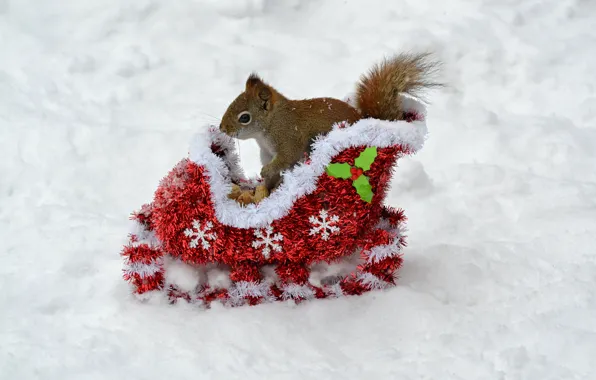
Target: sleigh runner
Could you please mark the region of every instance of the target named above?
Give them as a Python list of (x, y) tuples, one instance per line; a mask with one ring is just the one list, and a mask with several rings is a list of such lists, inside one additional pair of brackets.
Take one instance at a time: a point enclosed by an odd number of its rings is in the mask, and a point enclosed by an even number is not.
[(407, 111), (407, 121), (360, 120), (352, 125), (338, 124), (330, 133), (314, 142), (310, 157), (284, 174), (281, 186), (258, 204), (242, 207), (228, 196), (234, 182), (254, 187), (258, 181), (246, 179), (239, 165), (233, 140), (212, 127), (193, 140), (188, 158), (181, 160), (160, 183), (153, 200), (131, 216), (134, 227), (122, 252), (124, 260), (124, 279), (130, 283), (136, 295), (164, 295), (172, 302), (183, 300), (205, 306), (216, 300), (230, 306), (285, 300), (301, 301), (307, 299), (354, 295), (395, 285), (397, 271), (402, 263), (402, 248), (406, 245), (404, 212), (383, 204), (396, 161), (404, 155), (416, 153), (422, 147), (426, 134), (424, 106), (411, 98), (403, 98)]

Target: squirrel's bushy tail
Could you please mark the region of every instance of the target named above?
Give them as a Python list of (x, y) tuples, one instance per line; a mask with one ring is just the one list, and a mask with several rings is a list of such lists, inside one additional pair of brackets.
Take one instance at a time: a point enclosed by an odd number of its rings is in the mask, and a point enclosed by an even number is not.
[(431, 60), (429, 52), (416, 54), (402, 53), (382, 61), (371, 68), (368, 73), (361, 77), (356, 89), (356, 99), (358, 108), (364, 118), (374, 118), (384, 120), (400, 120), (404, 118), (400, 97), (400, 93), (406, 93), (418, 98), (423, 90), (442, 85), (431, 81), (440, 64)]

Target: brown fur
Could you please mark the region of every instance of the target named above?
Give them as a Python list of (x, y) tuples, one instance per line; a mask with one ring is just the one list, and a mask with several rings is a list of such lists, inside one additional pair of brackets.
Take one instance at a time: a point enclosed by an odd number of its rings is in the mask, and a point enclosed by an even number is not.
[[(253, 138), (262, 136), (269, 141), (275, 152), (272, 160), (262, 168), (261, 175), (265, 180), (268, 189), (274, 188), (279, 182), (281, 171), (289, 168), (300, 160), (309, 149), (311, 140), (318, 135), (329, 132), (335, 123), (345, 121), (352, 123), (360, 119), (360, 113), (354, 108), (341, 100), (330, 98), (321, 98), (302, 100), (289, 100), (276, 90), (262, 81), (255, 74), (251, 74), (247, 80), (245, 91), (236, 98), (228, 108), (222, 119), (220, 129), (228, 135), (242, 139)], [(249, 125), (244, 126), (238, 120), (238, 114), (246, 111), (250, 112), (252, 120)]]
[[(269, 167), (264, 167), (265, 177), (272, 172), (278, 172), (291, 166), (300, 160), (309, 149), (311, 140), (318, 135), (329, 132), (334, 124), (345, 120), (352, 123), (360, 119), (360, 115), (358, 111), (346, 103), (336, 99), (328, 98), (317, 98), (315, 99), (277, 102), (276, 111), (270, 120), (271, 123), (266, 130), (276, 148), (277, 154), (269, 165)], [(285, 126), (281, 128), (275, 126)]]
[[(411, 55), (401, 54), (374, 66), (367, 75), (362, 77), (357, 88), (357, 102), (359, 110), (340, 100), (331, 98), (318, 98), (302, 100), (290, 100), (253, 73), (247, 79), (245, 89), (230, 105), (223, 116), (220, 128), (226, 134), (241, 139), (255, 138), (260, 142), (262, 153), (267, 153), (263, 146), (272, 148), (271, 156), (264, 162), (261, 174), (269, 191), (279, 184), (281, 172), (290, 168), (303, 158), (304, 154), (309, 151), (312, 139), (319, 135), (328, 133), (335, 123), (345, 121), (351, 124), (363, 118), (371, 117), (386, 120), (400, 120), (404, 117), (399, 98), (400, 92), (415, 95), (421, 90), (436, 85), (428, 79), (436, 65), (427, 60), (428, 54)], [(239, 119), (240, 114), (250, 112), (251, 119), (249, 123), (242, 124)]]
[(385, 59), (371, 68), (367, 75), (362, 76), (358, 85), (356, 93), (357, 105), (365, 118), (373, 118), (385, 120), (402, 120), (404, 116), (399, 99), (402, 92), (416, 97), (420, 96), (422, 90), (441, 85), (430, 80), (431, 76), (437, 71), (438, 64), (429, 60), (429, 53), (420, 54), (400, 54), (388, 59)]

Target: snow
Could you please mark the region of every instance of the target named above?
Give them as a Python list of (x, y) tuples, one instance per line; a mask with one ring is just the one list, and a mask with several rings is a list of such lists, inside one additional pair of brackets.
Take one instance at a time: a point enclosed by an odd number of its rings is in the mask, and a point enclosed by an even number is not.
[[(425, 379), (586, 379), (596, 378), (596, 169), (596, 28), (596, 2), (583, 0), (373, 1), (285, 1), (249, 0), (227, 1), (0, 0), (0, 256), (0, 374), (6, 379), (212, 379), (351, 379), (374, 378)], [(205, 122), (216, 122), (253, 69), (289, 97), (345, 96), (362, 73), (385, 53), (430, 47), (444, 62), (444, 78), (449, 87), (429, 94), (428, 123), (430, 138), (419, 154), (400, 163), (388, 200), (407, 211), (409, 241), (398, 287), (357, 297), (307, 302), (296, 306), (284, 303), (198, 312), (193, 305), (140, 304), (121, 279), (122, 261), (118, 254), (128, 231), (128, 213), (150, 199), (160, 179), (186, 154), (190, 139)], [(259, 162), (254, 143), (242, 143), (242, 164), (257, 174)]]
[(166, 284), (175, 284), (177, 288), (181, 291), (189, 292), (194, 290), (201, 282), (201, 274), (198, 269), (186, 264), (179, 260), (176, 260), (166, 256), (164, 263), (164, 269), (165, 267), (164, 275)]

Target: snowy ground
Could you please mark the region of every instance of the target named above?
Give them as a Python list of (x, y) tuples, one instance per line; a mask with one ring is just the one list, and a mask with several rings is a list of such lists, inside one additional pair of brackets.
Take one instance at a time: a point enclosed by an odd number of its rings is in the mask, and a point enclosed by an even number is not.
[[(589, 0), (487, 0), (325, 1), (234, 1), (0, 0), (0, 255), (0, 379), (306, 379), (596, 379), (596, 87), (596, 2)], [(402, 162), (395, 179), (389, 202), (407, 209), (410, 239), (398, 288), (354, 298), (312, 302), (293, 307), (281, 304), (200, 313), (190, 308), (142, 305), (132, 300), (121, 276), (119, 251), (126, 235), (128, 213), (150, 199), (159, 179), (186, 153), (188, 141), (199, 126), (220, 116), (254, 69), (290, 97), (344, 96), (361, 73), (384, 54), (411, 48), (432, 48), (445, 62), (444, 78), (451, 87), (432, 95), (429, 116), (430, 139), (421, 154)], [(243, 165), (258, 171), (253, 145), (242, 144)]]

